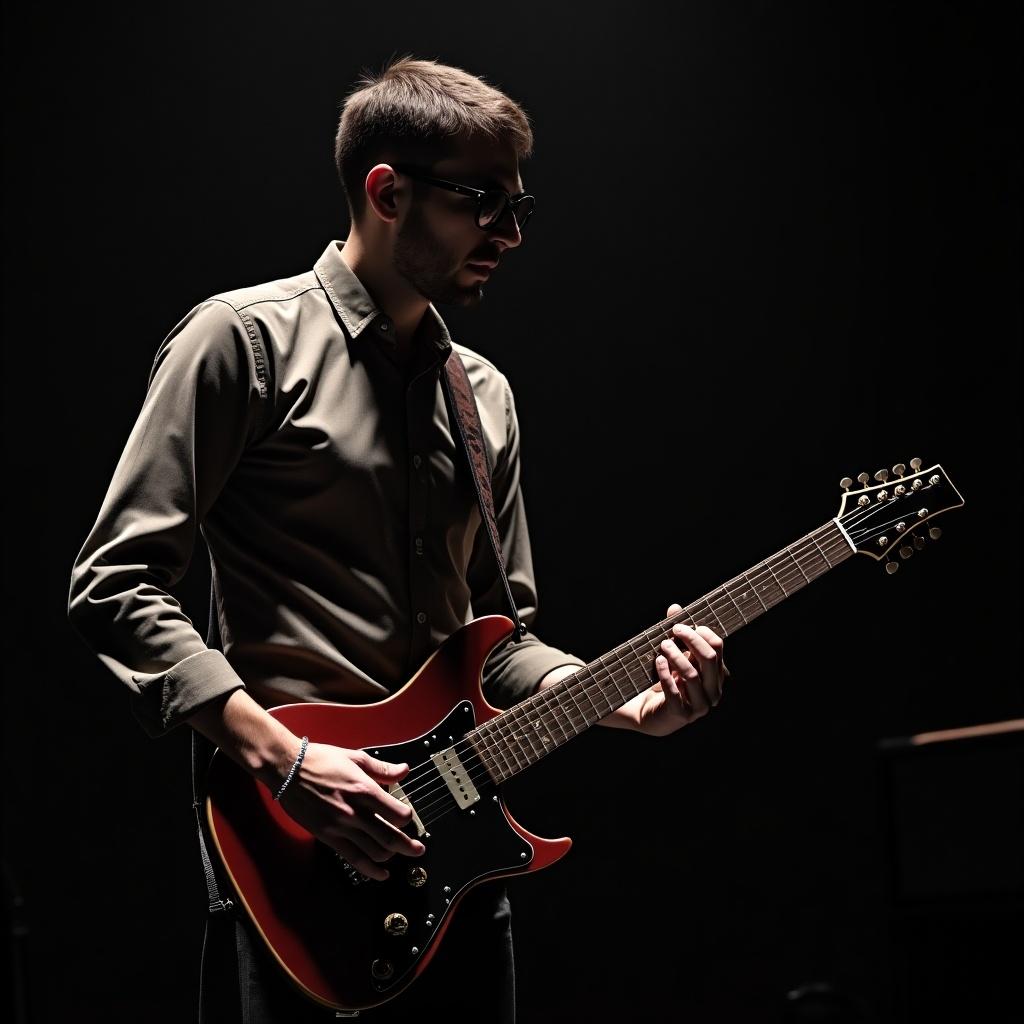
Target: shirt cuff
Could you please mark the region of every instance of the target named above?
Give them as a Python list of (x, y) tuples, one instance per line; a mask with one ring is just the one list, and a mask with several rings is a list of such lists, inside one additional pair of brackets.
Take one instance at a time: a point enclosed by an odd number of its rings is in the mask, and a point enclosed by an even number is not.
[(587, 663), (575, 655), (545, 644), (529, 634), (520, 641), (508, 644), (495, 654), (490, 672), (485, 666), (483, 691), (488, 703), (504, 711), (534, 693), (545, 675), (553, 669), (565, 665), (584, 667)]
[(131, 694), (132, 711), (150, 737), (159, 737), (180, 724), (210, 700), (244, 687), (244, 682), (221, 651), (211, 648), (188, 656), (164, 672), (147, 675), (134, 675), (133, 680), (139, 688)]

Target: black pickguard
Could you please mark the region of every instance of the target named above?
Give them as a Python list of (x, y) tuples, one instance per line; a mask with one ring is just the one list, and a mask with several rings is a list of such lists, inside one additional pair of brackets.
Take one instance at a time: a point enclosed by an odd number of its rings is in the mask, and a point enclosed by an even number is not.
[[(394, 763), (409, 762), (410, 770), (400, 784), (427, 831), (420, 835), (414, 819), (404, 830), (427, 846), (421, 857), (394, 855), (385, 862), (391, 877), (381, 882), (362, 875), (332, 850), (318, 843), (319, 862), (310, 883), (309, 899), (319, 904), (304, 924), (321, 932), (321, 947), (344, 960), (346, 972), (372, 993), (386, 994), (411, 980), (411, 973), (435, 939), (458, 896), (483, 879), (525, 869), (533, 858), (533, 847), (507, 822), (498, 788), (461, 738), (476, 725), (472, 704), (462, 700), (428, 733), (397, 745), (363, 748), (374, 756)], [(459, 806), (430, 756), (454, 745), (481, 798), (469, 806)]]

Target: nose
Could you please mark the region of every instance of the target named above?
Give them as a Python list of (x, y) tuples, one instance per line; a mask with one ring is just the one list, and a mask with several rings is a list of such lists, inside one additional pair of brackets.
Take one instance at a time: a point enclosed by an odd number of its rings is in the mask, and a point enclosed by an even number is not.
[(518, 223), (510, 207), (508, 207), (500, 219), (488, 227), (487, 234), (489, 239), (500, 241), (506, 248), (513, 248), (521, 245), (522, 237)]

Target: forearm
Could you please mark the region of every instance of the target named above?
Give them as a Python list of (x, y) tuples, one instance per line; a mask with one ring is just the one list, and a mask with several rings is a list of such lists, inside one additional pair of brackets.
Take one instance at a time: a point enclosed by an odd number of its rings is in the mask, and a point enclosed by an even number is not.
[(286, 776), (300, 749), (300, 739), (264, 709), (243, 689), (236, 689), (228, 694), (209, 701), (185, 721), (222, 750), (247, 771), (271, 788), (276, 788)]
[[(636, 729), (638, 724), (626, 711), (622, 706), (603, 718), (598, 720), (597, 724), (613, 728)], [(540, 680), (536, 693), (579, 671), (578, 666), (564, 665), (551, 670)]]

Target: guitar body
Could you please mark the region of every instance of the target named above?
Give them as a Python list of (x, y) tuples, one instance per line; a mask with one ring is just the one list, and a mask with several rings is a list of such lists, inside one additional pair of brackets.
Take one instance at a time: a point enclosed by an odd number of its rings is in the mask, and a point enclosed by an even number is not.
[[(269, 712), (296, 734), (317, 743), (364, 749), (383, 760), (411, 765), (399, 786), (415, 814), (405, 831), (424, 842), (426, 853), (417, 857), (392, 856), (386, 863), (391, 877), (383, 881), (367, 879), (288, 816), (264, 786), (218, 750), (209, 769), (206, 811), (211, 838), (238, 898), (267, 947), (294, 983), (311, 999), (336, 1009), (360, 1011), (398, 996), (427, 968), (462, 899), (473, 887), (489, 880), (536, 871), (559, 860), (571, 846), (570, 838), (546, 840), (529, 833), (509, 815), (498, 787), (462, 738), (469, 730), (501, 713), (482, 697), (481, 670), (491, 651), (512, 632), (512, 621), (496, 614), (474, 620), (449, 637), (400, 691), (375, 704), (301, 703), (274, 708)], [(444, 753), (454, 747), (461, 757), (457, 772), (448, 771)], [(468, 775), (471, 798), (457, 784), (462, 774)]]

